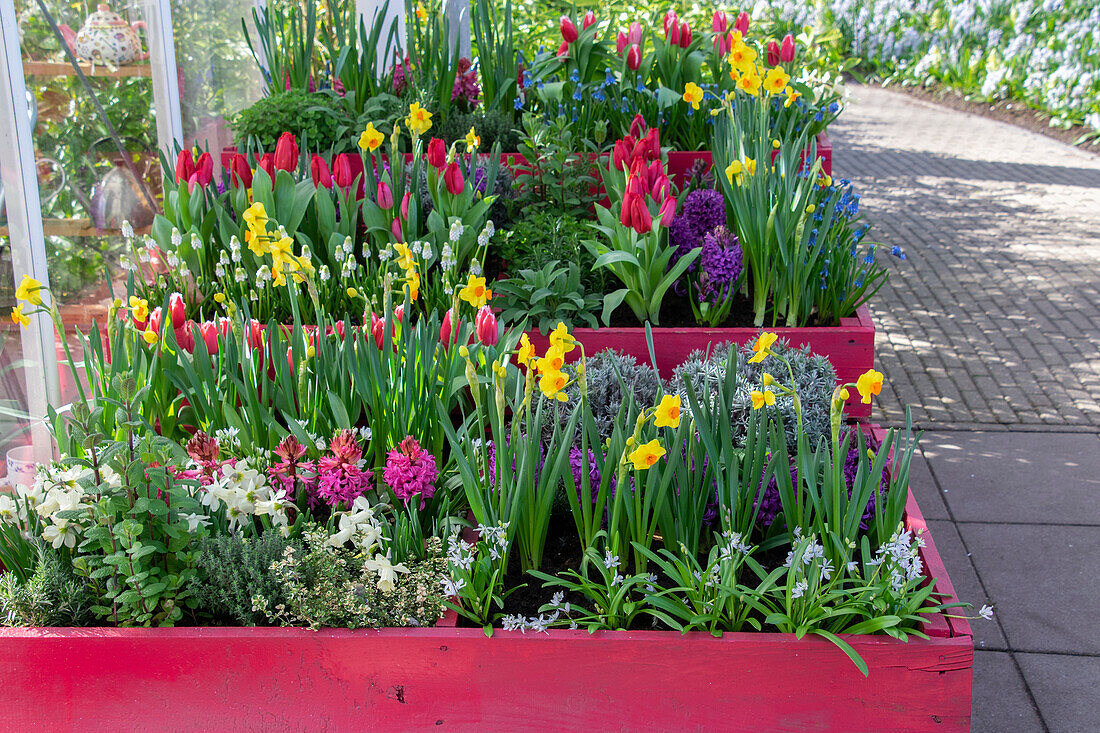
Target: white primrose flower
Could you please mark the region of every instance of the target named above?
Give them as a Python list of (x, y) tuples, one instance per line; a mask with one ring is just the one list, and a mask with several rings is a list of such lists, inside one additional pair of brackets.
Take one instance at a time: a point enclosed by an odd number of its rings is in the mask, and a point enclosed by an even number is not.
[(398, 578), (398, 573), (410, 573), (409, 569), (403, 564), (393, 565), (389, 557), (376, 552), (375, 558), (364, 560), (363, 569), (369, 572), (377, 573), (379, 577), (377, 587), (384, 592), (392, 592), (395, 588), (395, 583)]
[(179, 518), (187, 523), (189, 533), (195, 533), (199, 527), (208, 527), (211, 520), (207, 516), (196, 513), (180, 513)]

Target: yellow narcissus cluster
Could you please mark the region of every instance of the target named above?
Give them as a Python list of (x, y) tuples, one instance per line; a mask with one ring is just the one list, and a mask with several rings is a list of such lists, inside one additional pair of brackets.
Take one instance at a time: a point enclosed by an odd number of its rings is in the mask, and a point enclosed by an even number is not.
[(757, 64), (758, 53), (750, 44), (746, 43), (740, 31), (734, 31), (728, 57), (731, 68), (729, 73), (737, 88), (753, 96), (759, 95), (762, 88), (767, 94), (779, 94), (789, 90), (788, 84), (791, 78), (781, 66), (776, 66), (770, 69)]

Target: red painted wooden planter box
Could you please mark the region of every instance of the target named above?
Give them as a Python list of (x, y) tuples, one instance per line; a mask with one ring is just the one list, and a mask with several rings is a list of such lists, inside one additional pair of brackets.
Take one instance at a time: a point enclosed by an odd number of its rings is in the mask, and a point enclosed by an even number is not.
[[(807, 343), (813, 352), (828, 357), (836, 369), (838, 383), (854, 382), (863, 373), (874, 366), (874, 325), (868, 308), (862, 305), (853, 317), (843, 319), (837, 327), (766, 328), (797, 347)], [(691, 351), (715, 346), (731, 341), (744, 345), (754, 340), (762, 329), (746, 328), (654, 327), (653, 342), (657, 368), (662, 377), (670, 378), (674, 368), (686, 360)], [(650, 363), (645, 329), (641, 327), (606, 327), (599, 329), (576, 328), (572, 334), (585, 348), (587, 354), (610, 348), (635, 356), (641, 362)], [(869, 418), (871, 405), (861, 403), (855, 393), (846, 406), (848, 417)], [(530, 331), (529, 338), (540, 354), (549, 346), (548, 339), (537, 331)], [(579, 349), (567, 355), (570, 360), (579, 358)]]
[[(85, 629), (0, 629), (0, 700), (5, 730), (93, 731), (212, 730), (384, 730), (509, 731), (513, 730), (736, 731), (808, 730), (823, 731), (969, 731), (973, 655), (972, 636), (965, 620), (938, 616), (925, 629), (931, 638), (903, 643), (884, 636), (846, 637), (868, 664), (870, 677), (863, 677), (847, 657), (826, 640), (774, 633), (680, 634), (672, 631), (596, 632), (554, 630), (548, 633), (497, 632), (488, 640), (480, 629), (436, 628), (366, 631), (265, 628)], [(931, 538), (925, 533), (924, 564), (941, 593), (955, 596)], [(924, 526), (924, 520), (910, 496), (907, 522), (913, 530)]]

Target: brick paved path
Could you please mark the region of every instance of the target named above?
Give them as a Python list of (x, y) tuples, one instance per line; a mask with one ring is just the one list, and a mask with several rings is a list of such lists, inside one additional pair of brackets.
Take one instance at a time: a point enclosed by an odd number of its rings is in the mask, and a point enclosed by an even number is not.
[(853, 179), (862, 194), (861, 210), (873, 224), (873, 240), (904, 247), (908, 261), (893, 263), (890, 281), (871, 303), (878, 329), (876, 353), (887, 380), (875, 418), (891, 424), (904, 420), (904, 404), (912, 404), (914, 421), (921, 426), (1000, 424), (1100, 430), (1100, 158), (1021, 128), (945, 108), (874, 87), (853, 86), (851, 104), (829, 131), (835, 145), (835, 175)]

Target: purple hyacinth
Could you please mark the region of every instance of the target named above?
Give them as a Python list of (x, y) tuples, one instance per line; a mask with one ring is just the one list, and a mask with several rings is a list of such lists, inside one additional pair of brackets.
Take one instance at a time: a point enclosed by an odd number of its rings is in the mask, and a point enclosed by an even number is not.
[(706, 233), (718, 226), (726, 224), (726, 213), (725, 200), (719, 192), (711, 189), (698, 189), (689, 193), (684, 200), (681, 211), (673, 221), (670, 230), (670, 244), (678, 249), (673, 258), (673, 263), (692, 250), (700, 246), (700, 241)]
[(698, 302), (708, 302), (716, 306), (730, 297), (742, 270), (742, 251), (737, 238), (723, 226), (719, 226), (704, 235), (701, 255), (689, 270), (694, 270), (698, 265), (698, 273), (696, 277)]
[[(601, 474), (597, 465), (595, 453), (589, 448), (588, 453), (589, 466), (587, 491), (591, 504), (596, 504), (601, 478)], [(585, 494), (585, 488), (582, 476), (582, 450), (575, 445), (570, 451), (569, 459), (572, 475), (577, 482), (578, 499), (583, 499)], [(612, 474), (609, 484), (609, 497), (614, 497), (617, 477)]]

